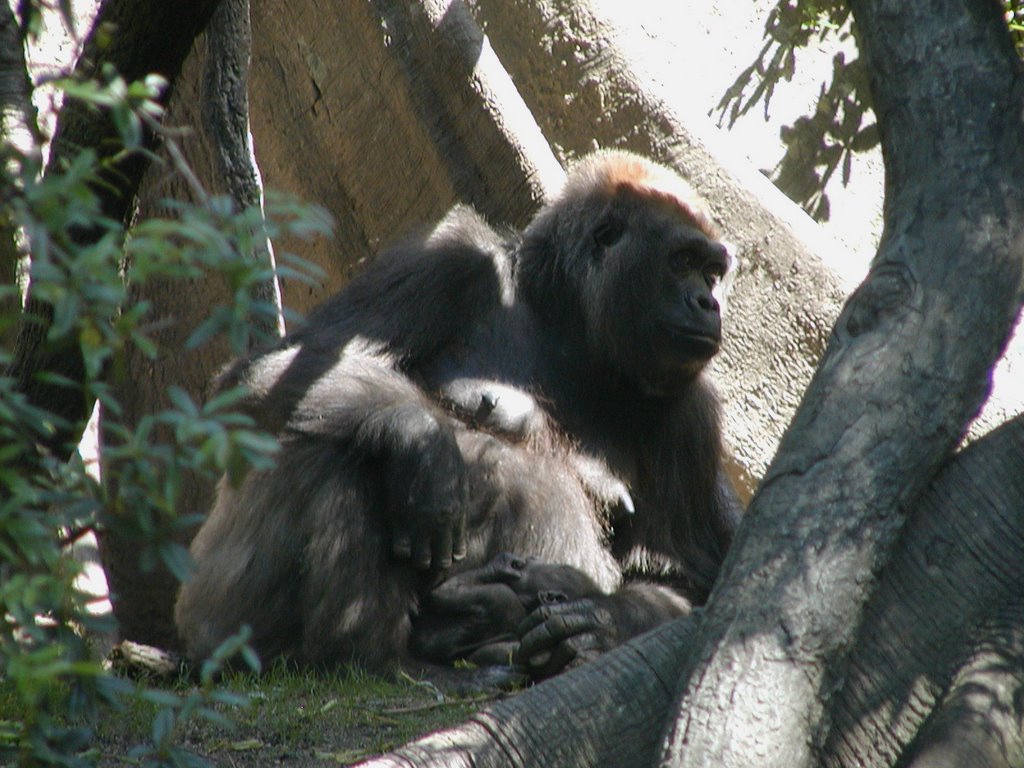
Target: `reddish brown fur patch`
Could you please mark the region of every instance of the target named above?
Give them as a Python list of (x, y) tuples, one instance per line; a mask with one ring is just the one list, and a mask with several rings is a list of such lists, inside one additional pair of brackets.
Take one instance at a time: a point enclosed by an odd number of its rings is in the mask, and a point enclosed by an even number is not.
[(638, 184), (634, 182), (620, 182), (615, 189), (619, 192), (626, 191), (665, 205), (675, 209), (690, 223), (699, 229), (709, 238), (717, 239), (718, 235), (717, 230), (709, 216), (702, 207), (702, 201), (694, 195), (688, 198), (681, 197), (677, 192), (642, 183)]
[(602, 191), (610, 197), (620, 192), (625, 191), (668, 205), (678, 211), (688, 222), (697, 227), (709, 237), (717, 239), (718, 233), (706, 209), (705, 203), (686, 181), (671, 169), (628, 152), (613, 150), (595, 154), (581, 161), (570, 175), (566, 191), (573, 190), (579, 192)]

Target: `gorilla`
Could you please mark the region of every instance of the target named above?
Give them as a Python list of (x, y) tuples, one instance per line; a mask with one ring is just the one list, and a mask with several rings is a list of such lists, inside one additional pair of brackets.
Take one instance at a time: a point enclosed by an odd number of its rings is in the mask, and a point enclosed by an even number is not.
[(468, 206), (455, 207), (434, 229), (393, 246), (274, 347), (229, 364), (215, 386), (245, 388), (247, 412), (281, 441), (275, 467), (248, 473), (236, 487), (222, 479), (213, 507), (190, 547), (196, 572), (181, 588), (174, 615), (189, 657), (203, 659), (244, 623), (252, 628), (252, 644), (261, 656), (312, 665), (356, 664), (374, 670), (467, 658), (483, 663), (516, 662), (536, 678), (552, 674), (704, 603), (740, 518), (740, 505), (723, 469), (718, 404), (703, 371), (721, 343), (720, 290), (733, 261), (696, 193), (675, 172), (628, 152), (604, 150), (577, 161), (562, 188), (520, 233), (498, 233)]

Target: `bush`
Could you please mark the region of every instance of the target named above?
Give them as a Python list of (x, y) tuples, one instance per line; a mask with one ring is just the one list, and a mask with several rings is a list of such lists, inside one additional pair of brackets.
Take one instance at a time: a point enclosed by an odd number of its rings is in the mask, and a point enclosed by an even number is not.
[[(183, 474), (190, 471), (207, 477), (234, 476), (272, 462), (276, 443), (236, 409), (240, 393), (227, 392), (201, 405), (180, 388), (168, 390), (169, 407), (131, 426), (119, 419), (122, 411), (110, 384), (129, 348), (155, 359), (160, 354), (147, 304), (130, 299), (129, 287), (153, 280), (222, 279), (231, 287), (232, 302), (199, 319), (188, 343), (196, 347), (224, 337), (235, 354), (249, 347), (254, 329), (278, 310), (257, 298), (257, 288), (273, 277), (270, 266), (252, 257), (260, 238), (325, 233), (328, 228), (324, 212), (279, 197), (268, 201), (266, 218), (259, 207), (239, 210), (230, 199), (203, 196), (201, 205), (173, 204), (174, 217), (145, 220), (129, 231), (103, 214), (96, 191), (108, 163), (86, 148), (58, 169), (42, 174), (37, 151), (23, 153), (3, 146), (0, 195), (8, 231), (18, 231), (30, 248), (31, 306), (46, 308), (41, 316), (22, 315), (22, 329), (45, 330), (49, 348), (79, 350), (85, 363), (84, 385), (42, 373), (49, 383), (67, 388), (68, 396), (100, 402), (112, 441), (103, 458), (104, 484), (91, 477), (79, 456), (68, 460), (51, 449), (54, 434), (78, 426), (65, 424), (57, 414), (27, 402), (12, 371), (15, 349), (0, 347), (0, 366), (9, 372), (0, 378), (0, 679), (5, 713), (0, 721), (0, 763), (89, 765), (92, 727), (104, 707), (119, 706), (128, 695), (159, 704), (148, 742), (133, 753), (148, 764), (187, 764), (195, 759), (174, 747), (174, 732), (181, 721), (195, 715), (217, 717), (210, 704), (239, 699), (216, 688), (217, 665), (236, 651), (255, 664), (241, 636), (230, 641), (202, 671), (199, 690), (183, 696), (131, 684), (110, 674), (90, 651), (89, 637), (112, 630), (111, 619), (90, 614), (87, 597), (76, 585), (79, 568), (66, 546), (87, 532), (108, 529), (142, 543), (143, 567), (164, 563), (180, 579), (189, 572), (188, 552), (177, 542), (182, 528), (195, 522), (176, 515)], [(66, 96), (110, 113), (121, 137), (121, 153), (142, 152), (143, 130), (160, 130), (157, 97), (164, 84), (157, 76), (131, 84), (106, 69), (98, 82), (63, 82)], [(19, 306), (19, 287), (0, 286), (0, 306)], [(0, 318), (0, 329), (19, 320), (10, 313)]]

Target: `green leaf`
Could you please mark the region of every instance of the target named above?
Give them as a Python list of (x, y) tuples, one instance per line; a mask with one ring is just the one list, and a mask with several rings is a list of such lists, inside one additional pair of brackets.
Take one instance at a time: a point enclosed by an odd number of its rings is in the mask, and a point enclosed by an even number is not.
[(152, 740), (154, 745), (159, 748), (166, 744), (170, 739), (173, 733), (175, 722), (175, 718), (173, 710), (165, 708), (158, 711), (153, 721), (152, 728)]
[(194, 571), (194, 563), (187, 549), (179, 544), (175, 543), (169, 543), (160, 547), (159, 551), (162, 560), (174, 577), (180, 582), (184, 582)]
[(171, 385), (168, 389), (168, 398), (172, 405), (185, 415), (192, 417), (199, 417), (199, 409), (190, 396), (183, 388)]

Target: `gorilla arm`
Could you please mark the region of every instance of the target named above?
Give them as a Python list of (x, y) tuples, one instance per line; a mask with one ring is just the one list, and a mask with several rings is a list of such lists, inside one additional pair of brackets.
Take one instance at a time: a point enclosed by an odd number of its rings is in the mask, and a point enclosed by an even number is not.
[(261, 426), (281, 436), (300, 435), (330, 441), (382, 467), (386, 514), (395, 556), (411, 559), (418, 568), (444, 569), (465, 554), (465, 469), (449, 418), (419, 386), (415, 371), (462, 337), (480, 318), (500, 305), (508, 289), (503, 240), (471, 209), (457, 206), (431, 232), (410, 238), (389, 249), (339, 293), (312, 312), (304, 325), (273, 349), (234, 362), (215, 382), (219, 390), (241, 385), (248, 393), (244, 405)]
[(434, 405), (414, 383), (392, 365), (387, 354), (360, 342), (350, 343), (338, 360), (316, 379), (298, 402), (282, 434), (283, 439), (299, 435), (340, 446), (368, 464), (368, 468), (379, 467), (384, 499), (383, 507), (391, 537), (392, 553), (400, 559), (411, 559), (416, 568), (442, 570), (466, 554), (466, 471), (450, 418)]

